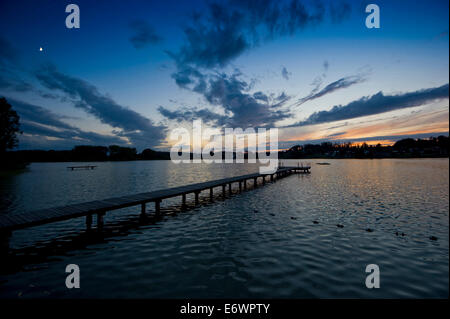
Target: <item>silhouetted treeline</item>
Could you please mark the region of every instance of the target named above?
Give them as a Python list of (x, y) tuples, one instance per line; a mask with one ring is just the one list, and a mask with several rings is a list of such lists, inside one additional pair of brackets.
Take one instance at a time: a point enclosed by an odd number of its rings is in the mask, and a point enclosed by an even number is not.
[(124, 147), (113, 145), (108, 147), (100, 146), (77, 146), (70, 150), (63, 150), (59, 151), (51, 150), (47, 151), (43, 150), (25, 150), (10, 152), (7, 154), (9, 160), (24, 160), (28, 162), (65, 162), (88, 161), (121, 161), (144, 160), (166, 160), (170, 159), (170, 152), (160, 152), (149, 149), (145, 149), (139, 154), (135, 148)]
[(383, 146), (380, 144), (375, 145), (344, 143), (334, 143), (326, 142), (319, 144), (296, 145), (285, 151), (279, 152), (279, 158), (284, 159), (319, 158), (398, 158), (421, 157), (449, 157), (449, 136), (440, 136), (436, 138), (431, 136), (429, 139), (414, 139), (410, 138), (397, 141), (393, 146)]
[[(292, 147), (288, 150), (279, 152), (279, 159), (325, 158), (397, 158), (420, 157), (449, 157), (449, 136), (441, 136), (427, 139), (414, 139), (410, 138), (397, 141), (394, 145), (390, 146), (360, 144), (344, 143), (339, 144), (335, 143), (326, 142), (319, 144), (313, 144), (297, 145)], [(144, 160), (170, 160), (170, 153), (157, 151), (150, 149), (145, 149), (140, 153), (134, 148), (113, 145), (108, 147), (102, 146), (77, 146), (70, 150), (57, 151), (53, 150), (46, 151), (42, 150), (27, 150), (7, 152), (5, 159), (0, 159), (0, 161), (17, 162), (65, 162), (88, 161), (121, 161)], [(222, 159), (226, 155), (222, 152)], [(234, 159), (237, 154), (233, 154)], [(191, 152), (190, 159), (193, 157)]]

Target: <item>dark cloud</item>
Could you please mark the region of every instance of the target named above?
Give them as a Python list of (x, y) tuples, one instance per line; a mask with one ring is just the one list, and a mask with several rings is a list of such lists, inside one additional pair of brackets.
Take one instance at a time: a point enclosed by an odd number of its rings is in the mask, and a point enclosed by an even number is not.
[(200, 91), (200, 92), (204, 90), (206, 84), (205, 79), (205, 75), (204, 75), (196, 69), (188, 66), (187, 66), (172, 75), (172, 77), (176, 83), (179, 87), (187, 89), (195, 83), (194, 91)]
[(224, 109), (225, 115), (212, 115), (210, 111), (204, 112), (184, 109), (178, 112), (171, 112), (164, 108), (159, 109), (161, 114), (170, 119), (182, 119), (201, 118), (206, 121), (214, 121), (216, 125), (232, 127), (274, 127), (275, 122), (288, 118), (293, 114), (289, 112), (278, 110), (276, 109), (290, 99), (284, 92), (277, 96), (271, 95), (267, 95), (262, 92), (250, 93), (251, 84), (241, 79), (240, 80), (241, 73), (237, 71), (231, 76), (219, 73), (208, 76), (201, 74), (195, 77), (195, 81), (191, 81), (186, 88), (194, 90), (201, 94), (210, 104), (220, 106)]
[(253, 98), (256, 98), (254, 99), (259, 100), (267, 103), (268, 101), (269, 103), (269, 97), (267, 95), (260, 91), (253, 93)]
[(328, 135), (329, 138), (343, 135), (347, 133), (348, 132), (343, 131), (345, 132), (340, 132)]
[(291, 76), (291, 72), (287, 72), (289, 71), (285, 68), (287, 67), (283, 67), (281, 72), (282, 76), (285, 80), (289, 80), (290, 74)]
[(0, 66), (0, 89), (8, 89), (14, 91), (20, 92), (24, 92), (32, 90), (33, 88), (31, 84), (21, 79), (14, 75), (9, 76), (7, 77), (3, 75), (7, 74), (7, 70), (3, 69)]
[(334, 106), (330, 111), (322, 111), (316, 112), (311, 115), (305, 120), (292, 125), (290, 126), (300, 126), (317, 124), (349, 119), (392, 111), (394, 110), (419, 106), (433, 101), (439, 99), (449, 98), (449, 84), (444, 85), (439, 87), (426, 89), (395, 95), (384, 95), (381, 91), (376, 94), (369, 97), (364, 97), (360, 99), (343, 106), (339, 105)]
[(314, 100), (327, 94), (331, 93), (340, 89), (347, 88), (351, 86), (365, 81), (366, 79), (364, 75), (355, 75), (351, 76), (344, 77), (327, 85), (326, 87), (319, 91), (317, 90), (322, 82), (320, 81), (319, 85), (316, 86), (309, 95), (299, 100), (295, 105), (300, 105), (308, 101)]
[(275, 103), (272, 104), (271, 107), (274, 108), (282, 106), (292, 98), (289, 96), (284, 92), (283, 92), (277, 96), (275, 96), (274, 98), (272, 93), (271, 97), (273, 97), (273, 100)]
[(207, 68), (224, 67), (233, 59), (240, 55), (248, 49), (256, 46), (263, 41), (286, 35), (292, 35), (298, 30), (321, 23), (325, 12), (325, 7), (319, 2), (311, 3), (307, 6), (298, 0), (283, 1), (267, 0), (252, 0), (246, 1), (230, 0), (225, 3), (210, 3), (204, 14), (196, 14), (189, 25), (184, 30), (186, 41), (179, 51), (168, 53), (173, 57), (182, 72), (187, 65), (194, 67)]
[(250, 87), (248, 83), (238, 78), (237, 75), (228, 76), (224, 74), (220, 74), (210, 78), (206, 89), (202, 93), (207, 101), (214, 105), (219, 105), (223, 107), (226, 113), (230, 115), (229, 119), (226, 124), (232, 127), (274, 127), (275, 122), (288, 118), (292, 115), (291, 113), (274, 109), (272, 104), (258, 100), (253, 95), (248, 93)]
[(61, 130), (72, 130), (75, 128), (61, 120), (65, 117), (56, 114), (42, 107), (17, 100), (8, 98), (9, 102), (18, 113), (20, 116), (21, 122), (24, 120), (38, 123), (42, 125), (54, 127)]
[[(18, 113), (20, 117), (21, 130), (25, 133), (25, 136), (20, 136), (21, 141), (20, 148), (35, 148), (37, 144), (40, 147), (45, 144), (48, 148), (52, 146), (52, 141), (54, 141), (58, 147), (65, 145), (66, 148), (76, 145), (90, 145), (97, 144), (105, 145), (118, 144), (120, 145), (125, 144), (125, 141), (115, 136), (104, 135), (93, 132), (87, 132), (73, 126), (63, 121), (66, 117), (54, 113), (42, 107), (24, 102), (14, 99), (8, 98), (8, 101)], [(23, 140), (26, 145), (21, 145)], [(34, 137), (27, 136), (32, 134)], [(46, 139), (47, 136), (51, 139)]]
[(97, 118), (102, 122), (116, 128), (122, 129), (121, 136), (128, 137), (133, 144), (138, 147), (149, 147), (157, 145), (164, 139), (167, 127), (154, 125), (151, 120), (132, 110), (117, 103), (111, 98), (100, 93), (96, 87), (86, 81), (61, 73), (53, 65), (47, 65), (37, 72), (35, 75), (42, 85), (51, 90), (58, 90), (66, 94), (75, 106), (83, 109)]
[(15, 72), (8, 69), (4, 69), (0, 66), (0, 89), (5, 89), (9, 91), (19, 92), (21, 93), (28, 92), (32, 92), (44, 98), (48, 99), (52, 99), (56, 100), (57, 99), (63, 102), (66, 100), (64, 97), (54, 94), (49, 93), (41, 90), (35, 87), (30, 83), (24, 80)]
[(209, 15), (205, 21), (198, 19), (193, 20), (192, 25), (185, 28), (184, 30), (186, 41), (178, 53), (171, 54), (179, 66), (182, 70), (188, 65), (199, 67), (211, 68), (218, 66), (223, 66), (246, 50), (251, 45), (245, 33), (245, 16), (241, 13), (237, 11), (230, 11), (224, 7), (218, 4), (211, 4), (209, 10)]
[(350, 123), (346, 122), (335, 126), (329, 127), (328, 126), (327, 130), (331, 130), (334, 129), (348, 126), (348, 124)]
[(18, 52), (8, 40), (0, 35), (0, 89), (7, 89), (12, 91), (23, 92), (28, 91), (32, 89), (32, 85), (24, 80), (17, 74)]
[(265, 29), (260, 37), (266, 36), (271, 37), (294, 34), (297, 30), (316, 25), (322, 21), (325, 13), (325, 8), (320, 1), (312, 2), (307, 2), (296, 0), (287, 1), (263, 0), (250, 0), (246, 1), (236, 0), (231, 0), (230, 5), (240, 9), (249, 18), (248, 27), (254, 34), (259, 26)]
[(139, 20), (134, 22), (130, 23), (130, 28), (132, 29), (133, 33), (129, 40), (136, 49), (140, 49), (145, 47), (151, 44), (156, 44), (162, 41), (162, 38), (158, 35), (156, 33), (153, 27), (148, 24), (148, 23), (144, 21)]
[(170, 120), (183, 121), (192, 121), (196, 119), (200, 119), (204, 122), (217, 125), (222, 125), (227, 122), (228, 117), (213, 112), (207, 109), (184, 108), (173, 111), (167, 109), (161, 106), (157, 109), (163, 116)]

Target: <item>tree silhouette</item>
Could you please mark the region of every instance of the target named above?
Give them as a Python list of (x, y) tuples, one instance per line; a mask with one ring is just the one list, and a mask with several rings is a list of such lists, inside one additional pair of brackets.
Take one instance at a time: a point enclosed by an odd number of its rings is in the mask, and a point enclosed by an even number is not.
[(21, 133), (19, 127), (19, 116), (16, 111), (13, 110), (11, 105), (7, 101), (5, 98), (0, 98), (0, 153), (6, 152), (6, 150), (14, 148), (18, 145), (18, 140), (16, 134)]

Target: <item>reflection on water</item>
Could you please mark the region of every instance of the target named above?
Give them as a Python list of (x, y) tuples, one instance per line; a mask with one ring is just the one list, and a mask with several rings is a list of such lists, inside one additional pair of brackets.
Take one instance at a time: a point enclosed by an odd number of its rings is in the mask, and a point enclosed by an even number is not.
[[(219, 195), (212, 204), (206, 191), (201, 205), (181, 212), (179, 198), (163, 201), (165, 217), (140, 219), (138, 207), (107, 213), (103, 232), (86, 233), (83, 218), (51, 224), (14, 232), (9, 241), (12, 254), (1, 258), (0, 297), (61, 297), (102, 298), (198, 297), (448, 297), (448, 251), (449, 159), (385, 159), (381, 160), (330, 160), (331, 165), (313, 165), (311, 175), (295, 175), (222, 201)], [(256, 172), (259, 168), (253, 164), (175, 165), (169, 161), (100, 163), (95, 170), (70, 171), (66, 169), (67, 163), (35, 163), (24, 173), (0, 177), (1, 213), (6, 214), (136, 193)], [(71, 263), (79, 264), (81, 272), (81, 289), (68, 290), (65, 286), (65, 266)], [(369, 290), (365, 286), (365, 266), (372, 263), (379, 264), (381, 275), (381, 288)]]

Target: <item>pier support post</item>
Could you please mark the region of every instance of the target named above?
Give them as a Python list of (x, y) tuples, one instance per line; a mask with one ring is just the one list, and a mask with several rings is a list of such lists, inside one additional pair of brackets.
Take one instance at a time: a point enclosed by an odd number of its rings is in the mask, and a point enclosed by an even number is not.
[(199, 193), (197, 190), (195, 193), (195, 205), (198, 205), (199, 203)]
[(105, 215), (105, 212), (101, 212), (97, 214), (97, 228), (100, 229), (102, 228), (104, 224), (104, 220), (103, 216)]
[(242, 191), (242, 181), (239, 181), (239, 193), (243, 192)]
[(13, 233), (9, 230), (3, 230), (5, 231), (0, 231), (0, 253), (2, 254), (6, 254), (9, 252), (10, 244), (10, 238), (12, 234)]
[(224, 199), (226, 196), (226, 185), (224, 185), (226, 184), (222, 185), (222, 193)]
[(156, 200), (155, 203), (155, 213), (156, 215), (160, 215), (160, 206), (161, 200)]
[(145, 217), (146, 211), (146, 203), (142, 203), (141, 206), (141, 217)]
[(210, 200), (212, 203), (213, 199), (213, 189), (211, 186), (210, 191)]
[(229, 193), (231, 196), (232, 192), (232, 185), (230, 182), (228, 186), (229, 186)]
[(182, 194), (182, 209), (186, 209), (186, 194)]
[(273, 181), (274, 183), (274, 174), (269, 175), (272, 176), (270, 178), (272, 183)]
[(243, 184), (244, 182), (244, 190), (247, 190), (247, 180), (244, 180)]
[(257, 185), (257, 179), (255, 176), (254, 181), (254, 186), (256, 189)]
[(88, 231), (91, 230), (92, 224), (92, 214), (88, 214), (87, 216), (86, 214), (86, 227)]
[(265, 185), (266, 180), (266, 176), (264, 174), (262, 177), (263, 181), (263, 185)]

